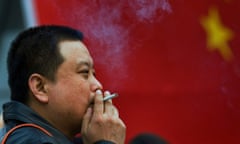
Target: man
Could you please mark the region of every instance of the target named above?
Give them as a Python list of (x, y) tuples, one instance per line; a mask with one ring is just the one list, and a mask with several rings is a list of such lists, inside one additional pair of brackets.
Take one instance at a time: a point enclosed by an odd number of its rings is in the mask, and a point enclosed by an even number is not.
[(69, 144), (73, 143), (75, 135), (81, 132), (82, 140), (84, 144), (124, 144), (125, 134), (126, 128), (123, 122), (120, 118), (117, 110), (110, 100), (103, 102), (103, 97), (111, 94), (108, 91), (102, 92), (103, 87), (100, 82), (96, 79), (93, 65), (93, 60), (83, 42), (83, 36), (81, 32), (68, 27), (51, 25), (52, 26), (42, 26), (31, 28), (21, 33), (12, 43), (8, 56), (8, 61), (9, 84), (11, 92), (11, 102), (4, 104), (3, 109), (3, 117), (5, 125), (1, 137), (12, 128), (23, 123), (32, 123), (43, 128), (47, 132), (31, 126), (27, 126), (16, 129), (7, 137), (6, 144), (41, 144), (45, 143), (50, 144)]

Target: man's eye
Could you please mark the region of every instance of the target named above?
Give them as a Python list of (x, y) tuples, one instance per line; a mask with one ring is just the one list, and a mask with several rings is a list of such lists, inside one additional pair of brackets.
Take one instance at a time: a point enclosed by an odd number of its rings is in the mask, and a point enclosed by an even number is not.
[(82, 75), (85, 79), (88, 79), (89, 75), (90, 70), (89, 72), (89, 70), (84, 70), (77, 72)]
[(89, 70), (83, 70), (78, 73), (87, 74), (89, 73)]

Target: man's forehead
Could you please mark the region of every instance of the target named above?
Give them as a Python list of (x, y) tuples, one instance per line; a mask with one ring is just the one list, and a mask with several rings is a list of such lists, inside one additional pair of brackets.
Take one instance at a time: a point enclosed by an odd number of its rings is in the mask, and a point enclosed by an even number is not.
[(86, 65), (91, 66), (93, 65), (93, 61), (88, 50), (84, 44), (80, 41), (64, 41), (59, 43), (59, 49), (62, 56), (66, 59), (70, 59), (76, 61), (77, 64), (80, 65)]
[(89, 53), (85, 45), (80, 41), (64, 41), (60, 42), (58, 46), (59, 46), (59, 49), (60, 53), (64, 55), (64, 56), (71, 55), (72, 55), (74, 51), (74, 53), (79, 51), (80, 52), (89, 54)]

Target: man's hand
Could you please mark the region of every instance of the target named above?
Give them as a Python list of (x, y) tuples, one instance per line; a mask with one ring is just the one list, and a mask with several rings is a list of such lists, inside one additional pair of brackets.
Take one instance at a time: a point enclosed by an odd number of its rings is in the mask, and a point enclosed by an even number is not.
[[(105, 102), (103, 102), (103, 95), (102, 93), (99, 89), (96, 93), (95, 99), (94, 100), (94, 104), (93, 108), (89, 107), (83, 119), (83, 121), (81, 133), (83, 140), (84, 144), (92, 144), (100, 140), (104, 140), (113, 142), (117, 144), (124, 144), (126, 132), (126, 127), (122, 120), (119, 117), (118, 111), (114, 105), (113, 105), (111, 100), (109, 100)], [(109, 92), (105, 92), (105, 96), (110, 94)]]

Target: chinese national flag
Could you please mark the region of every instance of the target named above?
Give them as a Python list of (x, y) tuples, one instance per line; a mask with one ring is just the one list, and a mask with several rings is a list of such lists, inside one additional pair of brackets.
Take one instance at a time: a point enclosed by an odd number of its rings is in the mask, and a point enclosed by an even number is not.
[(98, 79), (103, 83), (104, 89), (119, 93), (119, 97), (113, 100), (120, 112), (120, 116), (127, 125), (127, 142), (139, 133), (148, 132), (156, 134), (173, 144), (240, 144), (240, 137), (240, 25), (240, 0), (203, 0), (199, 1), (185, 0), (71, 0), (57, 0), (53, 1), (45, 0), (35, 0), (35, 6), (38, 20), (38, 24), (62, 24), (74, 27), (84, 32), (87, 45), (94, 59)]

